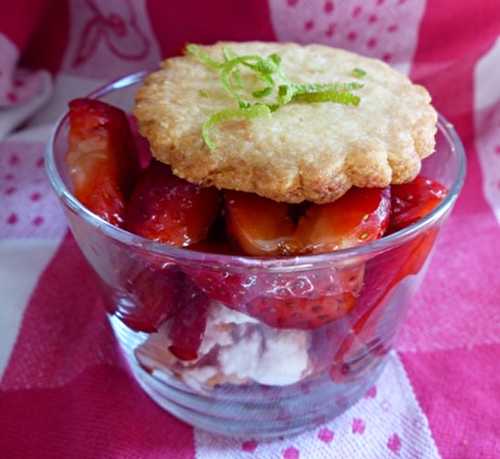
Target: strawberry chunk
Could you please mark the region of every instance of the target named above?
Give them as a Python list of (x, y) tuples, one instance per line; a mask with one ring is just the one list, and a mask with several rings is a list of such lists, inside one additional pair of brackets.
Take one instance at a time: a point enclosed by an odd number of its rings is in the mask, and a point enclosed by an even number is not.
[(114, 313), (128, 326), (135, 331), (150, 332), (155, 332), (162, 323), (174, 315), (179, 308), (181, 292), (184, 280), (184, 274), (174, 266), (168, 266), (161, 269), (150, 267), (136, 274), (129, 275), (125, 285), (130, 297), (125, 301), (119, 301)]
[(447, 194), (447, 190), (443, 185), (422, 176), (418, 176), (415, 180), (407, 184), (395, 185), (391, 186), (391, 198), (392, 210), (390, 224), (390, 231), (393, 232), (406, 227), (414, 223), (432, 211), (444, 198)]
[[(249, 271), (244, 273), (237, 271), (219, 269), (207, 263), (208, 264), (187, 264), (183, 266), (183, 270), (192, 280), (210, 299), (224, 303), (227, 306), (238, 309), (251, 299), (255, 298), (259, 293), (257, 285), (257, 276)], [(229, 242), (220, 238), (216, 239), (210, 239), (191, 245), (188, 249), (202, 252), (216, 254), (231, 255), (236, 256), (241, 255)]]
[(351, 188), (346, 194), (334, 202), (322, 205), (312, 205), (300, 220), (295, 236), (300, 243), (302, 252), (309, 253), (322, 253), (351, 247), (380, 238), (388, 227), (390, 208), (390, 188), (380, 189), (371, 188), (369, 189)]
[(233, 191), (227, 191), (225, 195), (226, 216), (227, 230), (232, 239), (246, 254), (256, 256), (267, 256), (284, 255), (290, 252), (289, 247), (294, 230), (294, 224), (289, 214), (289, 206), (285, 203), (276, 202), (259, 196), (255, 194)]
[(247, 308), (248, 314), (273, 327), (285, 329), (302, 329), (309, 330), (314, 329), (343, 316), (351, 310), (355, 303), (355, 297), (350, 293), (344, 293), (334, 296), (326, 296), (315, 299), (296, 298), (292, 299), (283, 299), (264, 297), (258, 298), (250, 303)]
[(437, 234), (437, 229), (432, 229), (409, 242), (391, 251), (382, 254), (367, 263), (364, 284), (357, 302), (357, 310), (358, 314), (346, 337), (337, 350), (331, 370), (331, 377), (338, 382), (345, 381), (356, 376), (356, 365), (352, 364), (359, 361), (359, 356), (367, 357), (384, 354), (387, 350), (386, 342), (392, 337), (387, 334), (387, 330), (395, 329), (394, 320), (398, 320), (399, 313), (395, 311), (388, 311), (388, 300), (393, 289), (407, 276), (417, 274), (422, 268), (434, 244)]
[(135, 147), (126, 114), (122, 110), (97, 100), (89, 99), (77, 99), (70, 102), (69, 119), (70, 126), (69, 133), (69, 145), (66, 159), (69, 167), (70, 175), (74, 188), (74, 193), (78, 200), (91, 211), (112, 224), (122, 225), (125, 203), (139, 170)]
[(175, 316), (171, 325), (170, 338), (172, 343), (169, 347), (170, 352), (180, 359), (188, 361), (197, 359), (198, 355), (198, 351), (204, 336), (206, 325), (209, 300), (207, 296), (202, 292), (192, 283), (187, 278), (184, 286), (180, 310)]
[(243, 273), (231, 271), (212, 269), (207, 266), (190, 266), (183, 268), (186, 273), (201, 290), (213, 300), (219, 301), (227, 306), (237, 310), (244, 309), (244, 305), (253, 299), (260, 295), (258, 276), (253, 273)]
[(152, 161), (150, 165), (140, 176), (126, 209), (125, 228), (134, 233), (146, 238), (180, 247), (184, 247), (202, 240), (206, 237), (219, 209), (219, 192), (214, 188), (203, 188), (177, 177), (173, 175), (169, 167), (157, 161)]
[(337, 270), (333, 269), (324, 269), (313, 272), (271, 275), (259, 285), (262, 295), (250, 302), (243, 311), (248, 314), (275, 328), (308, 329), (314, 329), (342, 317), (348, 313), (354, 306), (363, 281), (363, 265)]
[[(437, 236), (437, 229), (433, 228), (401, 246), (381, 255), (367, 263), (365, 281), (364, 285), (357, 303), (357, 310), (360, 314), (353, 324), (349, 333), (337, 351), (331, 373), (335, 380), (344, 380), (354, 375), (350, 365), (361, 354), (379, 354), (387, 350), (385, 345), (380, 339), (380, 324), (388, 323), (386, 307), (388, 299), (393, 289), (407, 276), (417, 274), (423, 267), (431, 251)], [(441, 185), (422, 177), (419, 177), (409, 184), (392, 186), (392, 210), (390, 230), (394, 231), (413, 223), (424, 216), (434, 208), (446, 196), (447, 190)]]

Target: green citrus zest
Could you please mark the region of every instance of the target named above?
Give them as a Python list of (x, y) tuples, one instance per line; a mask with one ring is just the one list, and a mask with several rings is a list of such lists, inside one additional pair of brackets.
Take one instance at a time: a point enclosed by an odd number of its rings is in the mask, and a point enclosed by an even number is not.
[[(186, 48), (187, 53), (191, 55), (208, 68), (218, 73), (219, 78), (224, 89), (237, 103), (238, 108), (230, 108), (212, 114), (202, 126), (202, 138), (210, 150), (216, 149), (216, 145), (211, 138), (210, 132), (217, 124), (234, 119), (245, 119), (249, 120), (257, 117), (268, 116), (281, 107), (292, 102), (305, 103), (331, 102), (340, 104), (357, 106), (360, 102), (360, 97), (351, 92), (364, 86), (356, 82), (342, 83), (338, 82), (325, 84), (321, 83), (301, 84), (291, 82), (284, 72), (281, 66), (281, 57), (274, 53), (266, 57), (255, 55), (237, 55), (228, 47), (223, 47), (223, 61), (219, 62), (213, 58), (199, 46), (190, 43)], [(261, 88), (246, 89), (241, 74), (242, 68), (250, 69), (258, 80), (264, 84)], [(361, 69), (355, 68), (352, 73), (352, 77), (361, 78), (367, 73)], [(200, 95), (205, 96), (205, 92), (199, 91)]]
[(360, 68), (354, 68), (351, 73), (353, 77), (358, 78), (360, 79), (365, 77), (367, 73), (367, 72)]

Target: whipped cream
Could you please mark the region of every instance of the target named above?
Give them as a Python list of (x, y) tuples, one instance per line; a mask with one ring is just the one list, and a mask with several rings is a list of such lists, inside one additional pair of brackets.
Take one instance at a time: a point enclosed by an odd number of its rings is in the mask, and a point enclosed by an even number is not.
[(162, 371), (170, 375), (175, 375), (191, 387), (200, 390), (204, 387), (228, 383), (233, 384), (244, 384), (252, 382), (268, 385), (281, 386), (296, 383), (312, 372), (312, 365), (309, 358), (310, 336), (309, 332), (300, 330), (281, 330), (272, 328), (259, 322), (255, 319), (225, 306), (221, 302), (214, 302), (210, 305), (205, 333), (198, 354), (198, 359), (191, 361), (183, 361), (178, 359), (167, 350), (171, 342), (169, 338), (170, 323), (166, 322), (157, 333), (153, 333), (134, 353), (141, 364), (152, 371)]
[(309, 345), (309, 340), (306, 332), (287, 330), (280, 331), (267, 328), (264, 332), (254, 330), (233, 345), (222, 348), (219, 353), (219, 360), (221, 371), (229, 377), (233, 376), (245, 380), (249, 379), (262, 384), (280, 386), (292, 384), (302, 379), (307, 372), (309, 365), (308, 351)]

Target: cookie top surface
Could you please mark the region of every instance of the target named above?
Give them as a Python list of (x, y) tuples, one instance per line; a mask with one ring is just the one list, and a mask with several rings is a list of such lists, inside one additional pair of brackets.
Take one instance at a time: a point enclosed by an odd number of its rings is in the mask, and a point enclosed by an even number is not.
[[(361, 98), (357, 106), (331, 102), (311, 103), (292, 102), (281, 107), (270, 116), (225, 121), (213, 128), (210, 135), (217, 147), (209, 149), (202, 138), (202, 126), (211, 115), (224, 109), (237, 107), (235, 100), (224, 90), (218, 74), (190, 55), (165, 59), (160, 70), (149, 75), (137, 93), (134, 113), (138, 120), (140, 132), (149, 140), (153, 154), (158, 160), (170, 165), (176, 175), (194, 183), (255, 193), (274, 200), (295, 203), (305, 200), (320, 203), (333, 201), (345, 193), (351, 186), (366, 187), (385, 187), (392, 183), (409, 182), (419, 173), (422, 159), (434, 151), (437, 115), (427, 91), (381, 61), (364, 57), (350, 52), (321, 45), (304, 46), (288, 43), (247, 42), (243, 43), (219, 43), (201, 48), (217, 61), (222, 61), (224, 46), (237, 55), (257, 54), (264, 57), (276, 52), (281, 58), (281, 67), (293, 83), (317, 83), (358, 82), (364, 85), (354, 93)], [(257, 88), (259, 84), (254, 75), (244, 69), (240, 73), (246, 85), (253, 77)], [(362, 79), (353, 78), (353, 71), (356, 67), (366, 72)]]

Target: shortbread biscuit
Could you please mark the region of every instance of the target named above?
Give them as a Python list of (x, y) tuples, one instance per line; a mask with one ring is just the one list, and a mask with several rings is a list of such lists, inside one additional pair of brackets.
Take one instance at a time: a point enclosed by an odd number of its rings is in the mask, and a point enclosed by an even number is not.
[[(360, 82), (364, 87), (353, 92), (361, 98), (358, 106), (349, 106), (331, 102), (311, 103), (291, 103), (281, 107), (269, 117), (227, 121), (216, 126), (210, 133), (217, 148), (210, 150), (204, 142), (201, 133), (203, 123), (214, 113), (238, 105), (225, 91), (216, 72), (208, 68), (191, 55), (164, 60), (161, 69), (148, 76), (136, 96), (135, 114), (142, 134), (149, 140), (153, 154), (157, 159), (170, 165), (176, 175), (194, 183), (221, 188), (251, 192), (278, 201), (297, 203), (307, 200), (317, 203), (329, 202), (341, 197), (351, 186), (366, 187), (381, 187), (411, 181), (419, 173), (422, 159), (434, 151), (437, 115), (427, 91), (421, 86), (412, 84), (408, 78), (379, 60), (368, 58), (343, 50), (320, 45), (303, 46), (287, 43), (248, 42), (244, 43), (219, 43), (201, 48), (213, 58), (222, 61), (224, 47), (229, 47), (236, 55), (258, 54), (264, 57), (274, 52), (281, 56), (284, 72), (294, 83), (315, 83)], [(363, 78), (357, 79), (351, 74), (356, 67), (367, 73)], [(253, 76), (242, 74), (245, 79)]]

